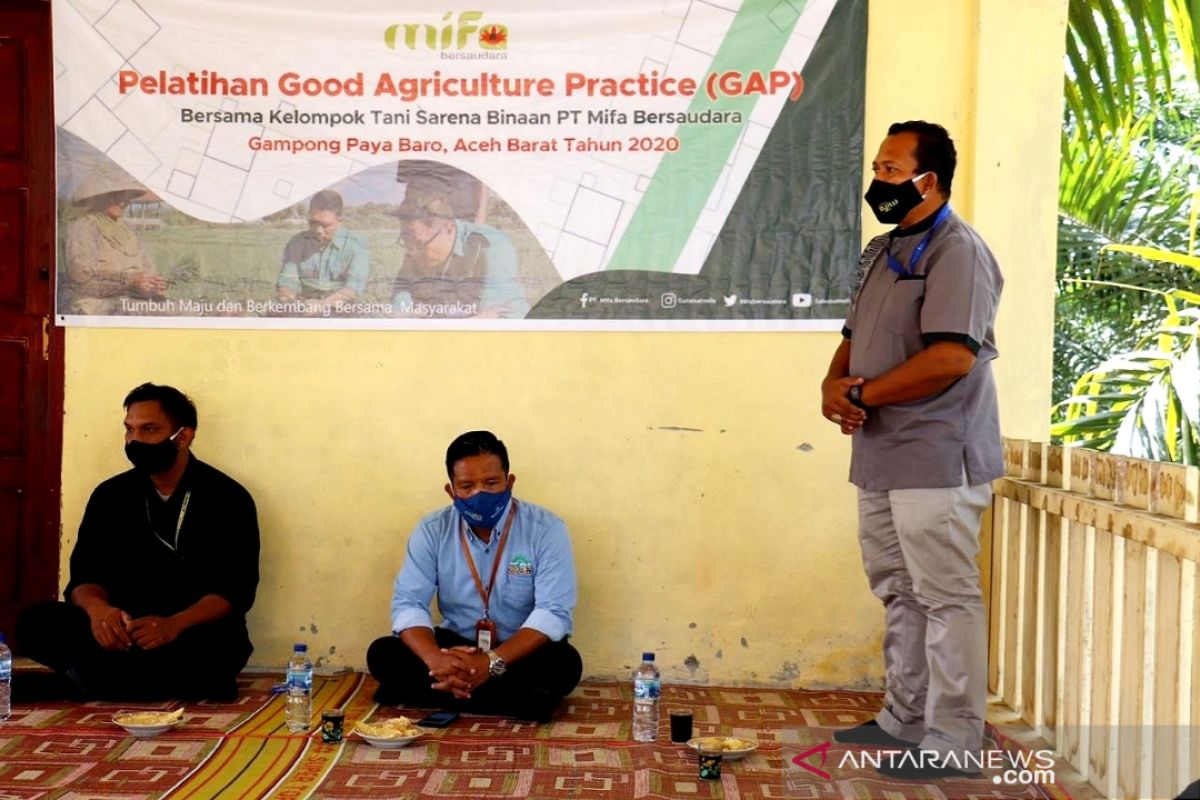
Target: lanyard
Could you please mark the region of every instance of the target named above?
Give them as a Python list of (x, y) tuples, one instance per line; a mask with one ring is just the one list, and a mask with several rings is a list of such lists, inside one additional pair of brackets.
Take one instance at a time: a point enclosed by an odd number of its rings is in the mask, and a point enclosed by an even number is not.
[(499, 541), (497, 551), (495, 555), (487, 589), (483, 587), (481, 579), (470, 552), (466, 536), (466, 523), (460, 519), (460, 541), (465, 557), (484, 607), (484, 619), (489, 619), (489, 603), (507, 536), (517, 512), (517, 502), (515, 497), (512, 501), (512, 506)]
[(159, 540), (166, 546), (173, 551), (177, 551), (179, 538), (182, 526), (189, 506), (192, 491), (190, 488), (185, 494), (177, 520), (174, 535), (174, 544), (168, 541), (161, 536), (155, 527), (150, 513), (148, 496), (146, 499), (146, 511), (147, 519), (152, 531)]
[(913, 251), (907, 269), (895, 258), (890, 254), (890, 248), (886, 255), (889, 268), (898, 275), (907, 276), (912, 276), (920, 258), (930, 241), (933, 234), (950, 213), (950, 207), (947, 202), (938, 213), (931, 227)]

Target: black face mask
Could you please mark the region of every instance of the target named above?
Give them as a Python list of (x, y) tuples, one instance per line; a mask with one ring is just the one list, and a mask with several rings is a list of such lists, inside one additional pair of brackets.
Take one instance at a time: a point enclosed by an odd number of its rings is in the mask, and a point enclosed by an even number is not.
[(168, 470), (175, 462), (178, 450), (174, 440), (183, 429), (179, 428), (174, 434), (160, 442), (151, 444), (137, 441), (131, 441), (125, 444), (125, 454), (136, 470), (141, 473), (148, 475), (154, 475)]
[(873, 180), (864, 197), (879, 222), (886, 224), (899, 224), (913, 208), (917, 206), (925, 199), (915, 185), (915, 181), (930, 173), (926, 172), (911, 179), (896, 184), (877, 179)]

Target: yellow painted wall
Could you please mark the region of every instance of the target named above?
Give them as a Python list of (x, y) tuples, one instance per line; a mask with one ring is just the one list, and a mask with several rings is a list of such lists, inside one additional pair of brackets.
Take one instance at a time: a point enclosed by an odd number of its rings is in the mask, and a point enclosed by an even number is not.
[[(667, 681), (866, 687), (881, 684), (881, 610), (865, 587), (855, 537), (854, 491), (846, 481), (849, 442), (819, 416), (819, 384), (839, 335), (788, 333), (455, 333), (113, 330), (76, 328), (68, 330), (63, 488), (63, 575), (87, 496), (98, 480), (123, 469), (120, 401), (127, 389), (147, 379), (176, 385), (193, 395), (201, 414), (194, 452), (242, 481), (258, 501), (262, 539), (262, 581), (250, 621), (255, 665), (282, 664), (293, 641), (306, 639), (324, 666), (362, 666), (367, 643), (388, 631), (390, 586), (418, 517), (445, 501), (442, 458), (449, 439), (465, 429), (490, 427), (510, 445), (518, 495), (556, 510), (570, 525), (581, 582), (575, 639), (589, 676), (624, 676), (644, 649), (656, 650)], [(999, 329), (1002, 424), (1007, 436), (1044, 438), (1049, 394), (1057, 150), (1066, 0), (876, 0), (871, 3), (865, 156), (868, 164), (890, 121), (921, 117), (945, 123), (960, 145), (953, 203), (990, 241), (1007, 276)]]

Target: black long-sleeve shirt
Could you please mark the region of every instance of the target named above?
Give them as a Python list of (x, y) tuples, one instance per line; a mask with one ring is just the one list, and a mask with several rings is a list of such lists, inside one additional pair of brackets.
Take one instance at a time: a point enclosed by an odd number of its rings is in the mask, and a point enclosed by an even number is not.
[(65, 591), (68, 600), (73, 589), (82, 584), (98, 584), (108, 592), (110, 604), (136, 617), (176, 614), (210, 593), (221, 596), (234, 607), (234, 617), (243, 619), (254, 602), (258, 582), (259, 535), (255, 503), (249, 493), (232, 478), (192, 456), (176, 490), (163, 502), (149, 478), (131, 470), (104, 481), (94, 490), (88, 503), (70, 561), (70, 582)]

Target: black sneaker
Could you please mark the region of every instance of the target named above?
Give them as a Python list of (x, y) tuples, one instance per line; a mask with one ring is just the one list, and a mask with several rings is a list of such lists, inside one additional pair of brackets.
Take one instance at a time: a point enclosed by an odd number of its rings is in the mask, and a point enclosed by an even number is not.
[(843, 744), (861, 745), (891, 749), (908, 749), (913, 747), (915, 743), (897, 738), (891, 735), (880, 726), (876, 720), (872, 719), (857, 726), (837, 731), (833, 735), (834, 740)]

